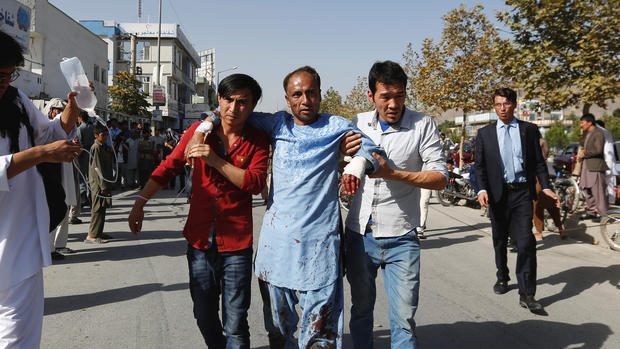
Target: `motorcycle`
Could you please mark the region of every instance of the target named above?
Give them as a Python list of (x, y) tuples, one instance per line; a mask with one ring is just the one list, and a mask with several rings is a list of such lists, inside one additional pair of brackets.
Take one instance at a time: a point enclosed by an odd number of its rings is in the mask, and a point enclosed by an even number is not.
[(459, 172), (457, 167), (453, 171), (449, 171), (449, 181), (444, 189), (436, 191), (436, 194), (440, 203), (444, 206), (456, 205), (460, 200), (465, 199), (468, 205), (476, 206), (477, 202), (477, 197), (470, 180), (469, 170), (470, 165), (465, 163)]

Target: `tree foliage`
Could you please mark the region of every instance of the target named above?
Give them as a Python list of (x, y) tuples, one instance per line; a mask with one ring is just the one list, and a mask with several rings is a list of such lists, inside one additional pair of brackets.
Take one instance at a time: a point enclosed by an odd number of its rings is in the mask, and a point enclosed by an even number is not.
[(323, 94), (320, 106), (319, 113), (325, 113), (337, 115), (341, 115), (343, 111), (343, 103), (342, 98), (338, 91), (334, 89), (335, 88), (330, 86)]
[(560, 121), (557, 121), (545, 134), (545, 139), (550, 147), (559, 148), (564, 148), (568, 143), (568, 137), (564, 127)]
[(492, 103), (490, 97), (492, 91), (506, 83), (505, 76), (496, 58), (496, 43), (500, 40), (496, 29), (483, 13), (483, 5), (477, 5), (468, 10), (464, 4), (457, 9), (452, 10), (442, 17), (444, 24), (441, 40), (436, 44), (430, 39), (425, 39), (422, 44), (421, 55), (413, 51), (410, 43), (403, 57), (409, 78), (410, 91), (408, 95), (410, 102), (414, 101), (425, 106), (435, 107), (441, 110), (460, 109), (463, 113), (463, 121), (461, 133), (461, 158), (466, 134), (467, 114), (475, 111), (488, 109)]
[(132, 75), (125, 71), (120, 71), (113, 77), (113, 85), (107, 89), (112, 100), (108, 108), (113, 111), (122, 112), (130, 115), (145, 116), (150, 117), (152, 113), (148, 111), (149, 104), (146, 98), (148, 95), (140, 90), (142, 83)]
[(483, 5), (478, 5), (468, 10), (463, 4), (460, 8), (452, 10), (442, 17), (444, 24), (441, 40), (437, 43), (430, 39), (425, 39), (422, 45), (421, 54), (414, 53), (410, 43), (403, 57), (405, 61), (405, 69), (409, 78), (409, 100), (428, 106), (435, 106), (444, 111), (452, 109), (460, 109), (466, 114), (474, 111), (490, 109), (491, 102), (490, 95), (493, 90), (506, 82), (502, 71), (495, 58), (495, 43), (499, 38), (496, 30), (483, 13)]
[(554, 109), (584, 103), (584, 114), (592, 103), (605, 107), (605, 100), (613, 98), (620, 94), (620, 79), (618, 73), (620, 69), (620, 7), (617, 0), (543, 1), (519, 0), (507, 0), (506, 4), (513, 8), (509, 11), (498, 11), (498, 19), (510, 29), (514, 36), (513, 40), (503, 40), (498, 47), (504, 72), (508, 73), (526, 91), (526, 98), (540, 98), (543, 103)]
[(368, 95), (368, 85), (367, 78), (358, 76), (356, 85), (351, 89), (350, 93), (346, 96), (344, 105), (347, 115), (343, 115), (343, 116), (352, 118), (359, 113), (370, 111), (375, 109), (374, 104), (369, 100)]

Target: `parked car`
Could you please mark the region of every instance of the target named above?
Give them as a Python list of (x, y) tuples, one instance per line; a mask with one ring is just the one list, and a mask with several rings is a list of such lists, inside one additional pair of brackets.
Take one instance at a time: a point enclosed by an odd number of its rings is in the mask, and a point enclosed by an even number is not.
[(566, 171), (572, 173), (575, 165), (578, 147), (580, 145), (577, 143), (570, 143), (559, 153), (554, 156), (553, 165), (554, 170), (556, 173), (560, 171)]

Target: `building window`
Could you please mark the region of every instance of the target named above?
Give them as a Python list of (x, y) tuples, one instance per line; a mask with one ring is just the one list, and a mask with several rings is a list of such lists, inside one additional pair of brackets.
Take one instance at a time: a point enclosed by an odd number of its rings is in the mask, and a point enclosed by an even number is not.
[(141, 61), (146, 61), (150, 60), (150, 42), (146, 41), (138, 41), (136, 47), (136, 60)]
[(105, 69), (101, 69), (101, 82), (105, 84), (107, 83), (107, 73)]
[(100, 70), (98, 65), (94, 65), (94, 79), (95, 81), (99, 81), (99, 76)]
[(130, 41), (121, 41), (119, 42), (118, 51), (118, 60), (121, 61), (128, 61), (130, 60), (131, 50), (131, 45)]
[(142, 76), (138, 76), (136, 77), (142, 84), (140, 91), (145, 93), (149, 96), (151, 92), (150, 87), (150, 76), (146, 76), (144, 75)]

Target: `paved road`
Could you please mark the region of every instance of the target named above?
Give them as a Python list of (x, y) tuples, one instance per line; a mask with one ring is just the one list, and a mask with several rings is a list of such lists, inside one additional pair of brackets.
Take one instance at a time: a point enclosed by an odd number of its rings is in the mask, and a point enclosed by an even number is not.
[[(620, 348), (620, 253), (579, 241), (581, 234), (598, 228), (581, 225), (573, 233), (577, 239), (560, 240), (556, 235), (549, 234), (538, 247), (538, 298), (546, 309), (548, 316), (534, 315), (519, 307), (515, 281), (511, 281), (511, 291), (499, 297), (491, 292), (494, 276), (493, 255), (489, 221), (476, 210), (466, 207), (441, 207), (433, 198), (429, 214), (429, 239), (423, 241), (420, 305), (416, 318), (422, 348)], [(186, 243), (180, 232), (188, 209), (184, 199), (175, 199), (172, 191), (164, 190), (149, 204), (143, 233), (136, 239), (128, 232), (126, 220), (136, 192), (128, 192), (115, 196), (114, 207), (109, 211), (105, 231), (116, 238), (111, 243), (97, 246), (82, 243), (88, 229), (87, 224), (70, 226), (70, 247), (78, 251), (45, 270), (45, 311), (42, 348), (204, 348), (192, 315), (185, 255)], [(250, 320), (252, 348), (267, 348), (267, 338), (263, 326), (261, 303), (256, 281), (254, 283)], [(381, 284), (375, 311), (375, 348), (389, 348), (389, 327), (385, 295)], [(264, 205), (254, 208), (255, 231), (259, 231)], [(349, 291), (346, 282), (345, 321), (348, 321)], [(345, 348), (353, 347), (345, 325)], [(515, 255), (511, 253), (509, 265), (514, 267)], [(88, 213), (81, 218), (88, 221)]]

